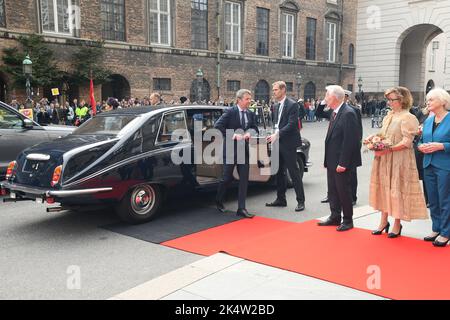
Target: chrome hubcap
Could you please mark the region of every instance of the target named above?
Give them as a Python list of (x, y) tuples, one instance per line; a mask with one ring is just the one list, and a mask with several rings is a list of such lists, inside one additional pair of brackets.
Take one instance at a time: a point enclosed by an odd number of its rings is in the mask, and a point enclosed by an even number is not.
[(150, 186), (141, 186), (136, 188), (133, 192), (131, 196), (131, 205), (133, 210), (136, 214), (143, 215), (147, 214), (148, 212), (152, 210), (155, 204), (155, 194), (154, 189)]

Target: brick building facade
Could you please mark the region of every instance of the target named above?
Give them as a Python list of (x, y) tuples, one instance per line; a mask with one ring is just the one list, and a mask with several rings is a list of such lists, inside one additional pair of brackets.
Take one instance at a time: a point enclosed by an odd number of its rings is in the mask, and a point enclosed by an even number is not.
[[(270, 98), (270, 83), (281, 79), (287, 82), (292, 96), (297, 96), (297, 74), (301, 75), (301, 96), (322, 98), (327, 84), (340, 84), (346, 88), (354, 89), (355, 75), (354, 56), (355, 52), (357, 0), (158, 0), (0, 0), (0, 49), (17, 45), (15, 38), (22, 34), (38, 33), (44, 35), (45, 39), (54, 50), (59, 63), (63, 64), (76, 45), (93, 40), (104, 40), (106, 50), (105, 65), (114, 72), (111, 83), (96, 87), (96, 96), (116, 95), (119, 99), (128, 96), (143, 98), (154, 91), (160, 91), (166, 101), (184, 96), (195, 100), (200, 94), (202, 99), (232, 98), (237, 88), (250, 88), (261, 100)], [(0, 83), (2, 90), (2, 99), (9, 99), (14, 95), (23, 96), (22, 89), (11, 90), (7, 74), (0, 74)], [(81, 98), (87, 98), (88, 84), (77, 91)], [(196, 75), (200, 68), (203, 74), (203, 80)]]

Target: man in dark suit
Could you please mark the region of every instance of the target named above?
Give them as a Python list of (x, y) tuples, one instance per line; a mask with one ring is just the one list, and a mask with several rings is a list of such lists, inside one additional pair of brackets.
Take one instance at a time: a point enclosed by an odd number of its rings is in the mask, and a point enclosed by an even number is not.
[[(237, 106), (228, 109), (219, 119), (215, 124), (215, 128), (221, 131), (224, 137), (224, 150), (223, 155), (224, 159), (223, 172), (223, 177), (219, 185), (216, 200), (217, 209), (221, 212), (225, 212), (225, 208), (223, 204), (227, 188), (233, 182), (233, 172), (236, 165), (239, 176), (239, 195), (237, 215), (252, 218), (255, 216), (247, 211), (245, 203), (247, 194), (249, 175), (249, 141), (252, 135), (250, 131), (258, 132), (256, 115), (248, 110), (251, 102), (251, 91), (244, 89), (237, 91)], [(244, 142), (244, 151), (237, 147)], [(228, 130), (233, 130), (233, 135), (226, 135)], [(231, 140), (226, 139), (227, 136), (232, 136)], [(233, 150), (233, 157), (229, 156)]]
[[(358, 139), (359, 137), (359, 148), (361, 149), (362, 145), (363, 135), (362, 114), (361, 110), (357, 107), (349, 103), (350, 101), (350, 97), (353, 93), (351, 91), (345, 90), (345, 101), (356, 113), (358, 122), (359, 132)], [(352, 202), (353, 206), (356, 205), (357, 201), (357, 189), (358, 185), (357, 172), (357, 167), (356, 167), (351, 170), (351, 182), (352, 198)]]
[[(337, 231), (346, 231), (353, 228), (353, 211), (351, 189), (351, 171), (362, 164), (359, 140), (360, 131), (356, 111), (345, 103), (345, 91), (339, 86), (328, 86), (326, 98), (325, 96), (326, 105), (331, 109), (330, 112), (324, 112), (324, 104), (321, 104), (316, 111), (321, 117), (330, 119), (330, 123), (325, 142), (325, 156), (324, 165), (327, 169), (328, 193), (331, 215), (325, 222), (320, 222), (318, 226), (338, 226)], [(343, 210), (343, 222), (341, 215)]]
[[(356, 113), (358, 121), (359, 128), (359, 132), (360, 150), (362, 146), (363, 133), (362, 116), (361, 110), (357, 107), (352, 104), (351, 105), (350, 96), (352, 95), (352, 91), (344, 90), (345, 94), (345, 103), (349, 106), (353, 108), (353, 109)], [(358, 185), (357, 172), (357, 167), (356, 167), (351, 170), (351, 179), (352, 201), (352, 205), (355, 206), (357, 202), (357, 189)], [(328, 193), (327, 196), (320, 202), (325, 203), (329, 202), (328, 197)]]
[(294, 187), (298, 204), (294, 211), (299, 212), (305, 210), (305, 198), (303, 185), (297, 160), (297, 148), (301, 146), (301, 139), (298, 122), (299, 112), (299, 107), (297, 103), (286, 96), (286, 84), (281, 81), (273, 84), (273, 93), (275, 98), (278, 102), (274, 109), (274, 117), (275, 133), (267, 138), (268, 142), (274, 144), (278, 139), (279, 143), (279, 169), (277, 175), (277, 197), (275, 201), (271, 203), (267, 203), (266, 206), (271, 207), (287, 207), (286, 195), (287, 185), (286, 169), (289, 171)]

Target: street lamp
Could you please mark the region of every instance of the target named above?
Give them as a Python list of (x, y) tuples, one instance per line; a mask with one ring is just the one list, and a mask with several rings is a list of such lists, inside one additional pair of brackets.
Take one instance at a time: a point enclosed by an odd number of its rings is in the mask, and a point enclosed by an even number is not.
[(297, 98), (299, 101), (300, 97), (300, 93), (302, 77), (300, 73), (297, 73), (296, 79), (297, 81)]
[(197, 84), (197, 99), (200, 104), (202, 100), (202, 91), (204, 74), (201, 68), (199, 68), (196, 74)]
[(26, 101), (27, 108), (30, 108), (31, 106), (31, 89), (30, 78), (32, 74), (32, 62), (28, 54), (23, 61), (23, 74), (25, 75), (26, 79), (26, 87), (27, 103)]
[(360, 76), (358, 80), (359, 94), (361, 94), (363, 84), (363, 80), (361, 76)]

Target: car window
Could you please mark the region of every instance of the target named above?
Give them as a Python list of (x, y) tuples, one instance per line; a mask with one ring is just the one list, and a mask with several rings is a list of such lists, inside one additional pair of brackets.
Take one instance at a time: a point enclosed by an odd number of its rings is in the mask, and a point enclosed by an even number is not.
[[(183, 140), (189, 140), (189, 134), (187, 130), (186, 125), (185, 115), (183, 111), (175, 112), (164, 115), (160, 128), (157, 140), (158, 143), (176, 142), (180, 142), (180, 137), (183, 137)], [(171, 137), (176, 130), (177, 132), (176, 137)]]
[(187, 120), (189, 129), (193, 134), (194, 130), (194, 126), (200, 126), (204, 132), (209, 129), (214, 128), (216, 121), (220, 118), (222, 114), (222, 110), (188, 110), (188, 118)]
[(11, 111), (2, 107), (0, 107), (0, 129), (13, 129), (22, 128), (23, 124), (22, 119), (18, 115)]
[(111, 135), (116, 135), (123, 129), (132, 121), (137, 117), (130, 115), (126, 115), (122, 116), (118, 115), (113, 116), (101, 116), (95, 117), (91, 119), (73, 132), (74, 134), (79, 135), (104, 134)]

